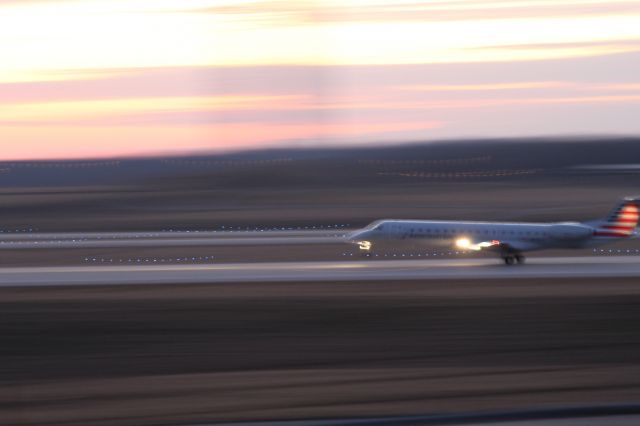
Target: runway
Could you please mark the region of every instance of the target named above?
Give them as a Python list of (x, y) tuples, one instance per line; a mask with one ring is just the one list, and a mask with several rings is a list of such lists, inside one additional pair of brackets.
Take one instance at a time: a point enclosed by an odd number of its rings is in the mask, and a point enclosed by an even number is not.
[(489, 258), (369, 261), (346, 261), (202, 264), (182, 265), (155, 263), (148, 261), (132, 265), (109, 264), (73, 267), (37, 267), (7, 268), (0, 270), (0, 287), (23, 286), (141, 284), (183, 284), (192, 283), (323, 281), (424, 280), (450, 280), (543, 278), (640, 277), (640, 256), (613, 256), (607, 257), (583, 256), (579, 257), (549, 257), (529, 258), (527, 265), (505, 266), (497, 259)]

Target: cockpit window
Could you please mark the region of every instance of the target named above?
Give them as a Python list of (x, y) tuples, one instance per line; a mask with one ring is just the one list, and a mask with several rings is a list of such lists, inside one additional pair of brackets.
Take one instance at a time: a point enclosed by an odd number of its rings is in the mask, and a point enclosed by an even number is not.
[(375, 230), (377, 229), (382, 230), (382, 227), (384, 223), (384, 221), (379, 220), (374, 222), (373, 222), (367, 226), (366, 227), (365, 229), (368, 230)]

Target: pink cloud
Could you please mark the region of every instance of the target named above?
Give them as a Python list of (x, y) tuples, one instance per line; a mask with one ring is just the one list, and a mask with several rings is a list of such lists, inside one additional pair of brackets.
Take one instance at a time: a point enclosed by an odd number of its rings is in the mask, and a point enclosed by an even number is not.
[[(16, 158), (41, 157), (76, 157), (223, 149), (244, 149), (288, 143), (345, 143), (467, 137), (530, 136), (559, 132), (563, 134), (605, 133), (640, 134), (640, 125), (634, 117), (640, 114), (640, 53), (588, 58), (510, 63), (445, 64), (384, 66), (330, 66), (208, 67), (122, 70), (110, 75), (93, 75), (91, 79), (34, 83), (0, 84), (0, 108), (10, 113), (0, 116), (0, 139), (4, 141), (3, 156)], [(41, 102), (69, 102), (118, 99), (146, 99), (191, 97), (244, 96), (301, 96), (293, 102), (269, 102), (258, 105), (249, 103), (231, 108), (184, 109), (171, 107), (171, 101), (157, 110), (109, 110), (107, 114), (81, 117), (62, 113), (53, 118), (33, 116), (26, 120), (8, 120), (14, 108)]]

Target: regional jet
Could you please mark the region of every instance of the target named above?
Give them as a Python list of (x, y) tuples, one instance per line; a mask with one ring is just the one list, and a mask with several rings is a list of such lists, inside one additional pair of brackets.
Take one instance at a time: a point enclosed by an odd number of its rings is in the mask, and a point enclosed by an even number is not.
[(379, 220), (348, 236), (348, 241), (359, 246), (363, 253), (369, 256), (375, 246), (393, 245), (399, 242), (412, 243), (440, 243), (463, 250), (476, 251), (490, 251), (499, 254), (506, 264), (525, 263), (524, 252), (545, 249), (568, 249), (592, 247), (630, 238), (636, 236), (635, 229), (638, 223), (640, 202), (640, 196), (626, 197), (620, 201), (606, 218), (585, 222), (529, 223), (511, 223), (459, 221), (403, 220)]

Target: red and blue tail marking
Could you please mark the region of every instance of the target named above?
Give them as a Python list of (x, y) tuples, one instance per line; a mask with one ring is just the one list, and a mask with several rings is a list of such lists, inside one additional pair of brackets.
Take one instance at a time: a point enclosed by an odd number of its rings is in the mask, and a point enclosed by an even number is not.
[(612, 211), (608, 218), (598, 224), (594, 232), (594, 236), (609, 237), (628, 237), (632, 235), (638, 223), (640, 212), (638, 200), (634, 199), (625, 199)]

